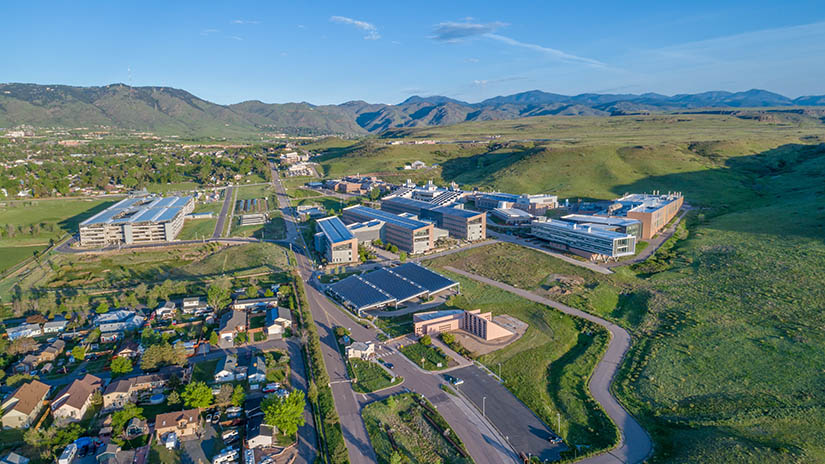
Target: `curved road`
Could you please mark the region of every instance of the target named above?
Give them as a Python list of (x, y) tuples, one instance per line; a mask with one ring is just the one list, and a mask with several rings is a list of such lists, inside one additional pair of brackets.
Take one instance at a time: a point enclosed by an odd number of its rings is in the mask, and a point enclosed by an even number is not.
[(445, 265), (445, 269), (471, 279), (499, 288), (535, 302), (552, 307), (564, 313), (591, 321), (607, 329), (611, 334), (611, 339), (604, 355), (594, 370), (589, 386), (590, 392), (617, 426), (620, 432), (620, 441), (615, 448), (607, 452), (584, 459), (580, 462), (590, 464), (606, 464), (635, 463), (643, 461), (652, 454), (652, 442), (648, 434), (633, 416), (621, 406), (610, 390), (610, 386), (630, 345), (631, 339), (629, 333), (617, 325), (582, 311), (537, 295), (529, 291), (517, 288), (491, 279)]

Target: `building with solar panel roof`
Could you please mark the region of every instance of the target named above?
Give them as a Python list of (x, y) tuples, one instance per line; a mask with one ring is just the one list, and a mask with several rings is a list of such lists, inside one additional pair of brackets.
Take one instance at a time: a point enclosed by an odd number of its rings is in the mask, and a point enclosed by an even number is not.
[(80, 245), (84, 247), (99, 247), (118, 244), (137, 244), (173, 241), (182, 228), (185, 216), (194, 210), (194, 198), (189, 196), (182, 197), (174, 196), (169, 197), (143, 196), (139, 197), (126, 198), (80, 223), (79, 229)]
[(358, 249), (358, 240), (337, 216), (333, 216), (320, 219), (316, 223), (318, 232), (314, 235), (314, 241), (315, 249), (324, 256), (327, 262), (331, 264), (350, 263), (359, 260)]
[(384, 223), (380, 233), (382, 242), (390, 243), (397, 246), (399, 250), (412, 254), (423, 253), (433, 248), (434, 238), (434, 224), (427, 222), (359, 205), (343, 208), (342, 220), (348, 224), (376, 221), (380, 221)]
[(406, 263), (395, 267), (386, 267), (361, 275), (353, 275), (343, 279), (331, 285), (326, 289), (329, 295), (360, 316), (362, 311), (387, 307), (396, 307), (400, 304), (422, 298), (426, 299), (446, 291), (459, 288), (459, 283), (415, 263)]

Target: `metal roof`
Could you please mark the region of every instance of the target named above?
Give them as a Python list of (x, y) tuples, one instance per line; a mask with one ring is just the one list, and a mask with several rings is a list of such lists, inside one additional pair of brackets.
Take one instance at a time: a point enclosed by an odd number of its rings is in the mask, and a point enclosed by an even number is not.
[(396, 300), (392, 296), (362, 279), (358, 275), (353, 275), (339, 281), (329, 286), (328, 291), (353, 307), (357, 309), (366, 309), (371, 307), (394, 303)]
[(387, 269), (380, 269), (364, 275), (362, 279), (370, 283), (396, 299), (398, 303), (402, 303), (411, 299), (429, 293), (426, 289), (416, 283), (405, 278)]
[(632, 237), (632, 235), (625, 234), (602, 228), (597, 224), (590, 226), (583, 225), (571, 222), (559, 220), (549, 219), (545, 221), (533, 221), (533, 227), (540, 227), (553, 228), (562, 230), (566, 230), (584, 235), (591, 235), (613, 240), (618, 239), (622, 239)]
[(417, 229), (429, 226), (432, 224), (418, 220), (400, 216), (390, 213), (359, 205), (357, 205), (345, 209), (345, 211), (349, 211), (371, 219), (376, 219), (408, 229)]
[(193, 198), (188, 196), (182, 197), (174, 196), (166, 198), (150, 196), (124, 199), (80, 223), (80, 227), (107, 224), (118, 224), (148, 222), (167, 222), (173, 220)]
[(640, 221), (623, 217), (615, 217), (595, 216), (580, 214), (570, 214), (562, 217), (561, 219), (568, 221), (579, 223), (584, 223), (601, 224), (615, 226), (626, 226), (634, 224), (640, 224)]
[(444, 215), (457, 216), (469, 219), (485, 214), (482, 212), (469, 210), (447, 206), (442, 206), (440, 207), (432, 208), (432, 212), (433, 211), (440, 213)]
[(415, 320), (420, 321), (426, 321), (454, 315), (465, 312), (464, 310), (458, 309), (451, 310), (444, 310), (427, 312), (419, 313), (413, 315)]
[(391, 272), (407, 279), (426, 289), (432, 293), (437, 293), (453, 286), (458, 285), (458, 283), (439, 274), (415, 263), (409, 262), (390, 269)]
[(337, 216), (333, 216), (326, 218), (320, 219), (316, 222), (321, 231), (331, 243), (336, 243), (353, 239), (354, 237), (350, 231)]

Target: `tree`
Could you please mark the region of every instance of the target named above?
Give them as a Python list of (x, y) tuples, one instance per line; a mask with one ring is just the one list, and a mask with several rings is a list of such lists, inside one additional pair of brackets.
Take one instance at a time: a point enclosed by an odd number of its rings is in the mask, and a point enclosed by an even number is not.
[(97, 306), (95, 310), (96, 314), (103, 314), (108, 312), (109, 310), (109, 306), (107, 302), (103, 301), (101, 301)]
[(447, 332), (445, 332), (441, 334), (441, 338), (443, 342), (449, 345), (455, 342), (455, 338), (454, 334)]
[(244, 388), (240, 385), (236, 385), (233, 392), (231, 399), (231, 403), (235, 406), (240, 407), (243, 403), (245, 399), (246, 394)]
[(220, 286), (217, 284), (211, 284), (207, 290), (207, 302), (216, 311), (221, 309), (229, 303), (230, 299), (230, 293), (228, 289)]
[(310, 383), (307, 392), (307, 396), (310, 401), (310, 402), (314, 403), (317, 401), (318, 395), (318, 390), (316, 385), (314, 381), (310, 381)]
[(264, 295), (266, 298), (270, 298), (274, 297), (274, 292), (271, 290), (273, 289), (266, 289), (264, 293)]
[(217, 346), (219, 342), (219, 338), (218, 334), (214, 331), (213, 330), (210, 334), (209, 339), (209, 343), (214, 346)]
[(389, 463), (392, 464), (403, 464), (403, 456), (399, 451), (395, 450), (391, 455), (390, 458)]
[(432, 340), (430, 335), (424, 335), (419, 339), (419, 343), (423, 345), (428, 346), (432, 344)]
[(189, 383), (181, 396), (186, 406), (192, 408), (205, 408), (211, 405), (214, 400), (213, 394), (211, 388), (204, 382), (200, 381), (198, 382)]
[(85, 347), (81, 345), (78, 345), (71, 349), (71, 354), (74, 359), (78, 361), (82, 361), (85, 359), (86, 351)]
[(407, 258), (407, 253), (402, 251), (402, 252), (399, 253), (399, 261), (403, 263), (404, 262), (406, 262)]
[(132, 371), (133, 367), (131, 359), (127, 357), (115, 357), (111, 363), (111, 371), (113, 374), (120, 375), (128, 373)]
[(215, 397), (217, 404), (225, 404), (230, 402), (234, 390), (231, 384), (224, 384), (220, 386), (219, 393)]
[(112, 415), (112, 428), (114, 437), (122, 434), (127, 424), (132, 418), (137, 417), (141, 419), (146, 419), (142, 415), (143, 409), (138, 407), (132, 403), (127, 403), (123, 409), (115, 411)]
[(304, 418), (305, 396), (302, 390), (293, 390), (290, 394), (283, 398), (273, 397), (269, 397), (265, 399), (262, 405), (266, 423), (275, 426), (284, 434), (288, 436), (293, 436), (297, 431), (298, 427), (304, 425)]
[(256, 284), (252, 284), (246, 288), (246, 296), (249, 298), (254, 298), (258, 297), (259, 292), (259, 288)]
[(181, 402), (180, 395), (175, 391), (173, 391), (168, 395), (167, 400), (167, 404), (170, 405), (176, 405), (180, 403)]

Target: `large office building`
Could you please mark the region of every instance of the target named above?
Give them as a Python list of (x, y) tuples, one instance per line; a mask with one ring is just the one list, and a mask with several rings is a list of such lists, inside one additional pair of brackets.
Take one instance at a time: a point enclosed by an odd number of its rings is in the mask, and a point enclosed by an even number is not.
[(548, 219), (531, 222), (531, 235), (549, 242), (553, 247), (595, 260), (603, 260), (631, 255), (635, 253), (636, 238), (632, 235), (611, 231), (596, 225), (586, 226), (567, 221)]
[(350, 263), (359, 260), (358, 249), (358, 240), (337, 216), (330, 217), (319, 219), (316, 224), (319, 231), (314, 237), (315, 250), (322, 254), (328, 263), (333, 264)]
[(449, 205), (459, 201), (469, 193), (458, 189), (457, 184), (453, 183), (448, 189), (434, 185), (430, 180), (424, 187), (420, 187), (408, 180), (405, 184), (384, 197), (384, 199), (397, 198), (407, 198), (422, 201), (427, 203), (432, 207)]
[(526, 211), (531, 214), (541, 216), (549, 209), (553, 209), (558, 207), (558, 197), (554, 195), (544, 194), (531, 195), (525, 194), (521, 195), (497, 192), (489, 193), (479, 192), (474, 195), (475, 204), (478, 209), (485, 210), (493, 210), (497, 208), (507, 209), (512, 208), (520, 209)]
[(450, 236), (471, 241), (486, 239), (486, 213), (468, 210), (452, 206), (439, 206), (425, 201), (402, 197), (394, 197), (382, 200), (381, 209), (394, 214), (412, 214), (425, 221), (431, 221), (439, 228), (447, 230)]
[(681, 193), (669, 193), (665, 195), (655, 192), (651, 194), (629, 194), (615, 200), (608, 210), (609, 214), (638, 220), (642, 223), (641, 239), (646, 240), (650, 239), (666, 225), (678, 212), (682, 206), (684, 200)]
[(458, 283), (424, 267), (414, 263), (407, 263), (394, 267), (388, 267), (364, 274), (349, 276), (327, 287), (327, 293), (346, 307), (361, 316), (362, 311), (390, 306), (395, 307), (400, 304), (419, 298), (428, 298), (459, 286)]
[(343, 221), (348, 224), (380, 221), (384, 223), (380, 233), (382, 241), (396, 245), (399, 250), (412, 254), (423, 253), (433, 248), (434, 238), (434, 224), (419, 220), (359, 205), (344, 208), (342, 216)]
[(182, 228), (185, 216), (194, 210), (194, 197), (167, 197), (145, 196), (124, 199), (80, 223), (79, 232), (81, 247), (99, 247), (118, 244), (137, 244), (173, 241)]
[(493, 340), (513, 335), (511, 331), (493, 322), (491, 312), (483, 313), (478, 310), (467, 311), (461, 310), (441, 310), (413, 314), (414, 333), (419, 336), (428, 335), (436, 335), (441, 333), (462, 330), (487, 341)]
[(593, 226), (608, 230), (628, 234), (640, 239), (642, 235), (642, 225), (641, 221), (624, 217), (577, 214), (570, 214), (562, 217), (561, 219), (566, 221), (575, 223), (584, 226)]

